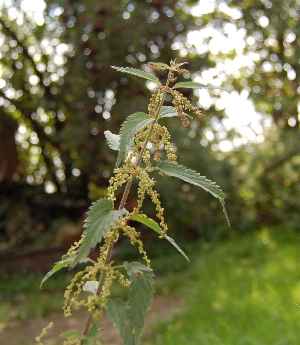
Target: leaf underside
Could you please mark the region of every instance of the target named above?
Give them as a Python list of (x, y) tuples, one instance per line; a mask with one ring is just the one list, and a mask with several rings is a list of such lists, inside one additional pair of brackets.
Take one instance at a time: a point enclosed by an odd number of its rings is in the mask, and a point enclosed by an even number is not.
[(171, 106), (162, 106), (160, 110), (160, 118), (174, 117), (178, 116), (177, 112), (175, 107)]
[(120, 166), (120, 164), (124, 161), (126, 157), (131, 143), (135, 134), (153, 121), (151, 117), (145, 113), (141, 112), (130, 114), (121, 126), (120, 133), (120, 138), (119, 153), (117, 158), (116, 167)]
[[(120, 147), (122, 147), (122, 151), (119, 156), (120, 161), (117, 162), (117, 166), (120, 165), (121, 161), (125, 159), (127, 153), (134, 135), (140, 130), (153, 121), (147, 114), (140, 112), (129, 115), (127, 119), (123, 123), (120, 131), (120, 135), (112, 133), (111, 131), (107, 130), (104, 133), (109, 148), (116, 151), (120, 151)], [(169, 118), (178, 116), (177, 112), (175, 108), (171, 106), (162, 106), (160, 113), (160, 118)], [(122, 145), (121, 142), (121, 137), (122, 139)]]
[[(165, 118), (178, 117), (178, 114), (176, 108), (172, 106), (162, 106), (161, 109), (160, 114), (160, 118)], [(193, 118), (189, 115), (187, 114), (185, 115), (192, 119)]]
[(110, 149), (117, 151), (119, 151), (120, 143), (120, 135), (115, 134), (108, 130), (107, 129), (104, 133), (107, 143)]
[(160, 84), (160, 82), (158, 78), (153, 74), (139, 69), (128, 67), (110, 66), (114, 69), (120, 72), (136, 76), (144, 79), (149, 80), (158, 84)]

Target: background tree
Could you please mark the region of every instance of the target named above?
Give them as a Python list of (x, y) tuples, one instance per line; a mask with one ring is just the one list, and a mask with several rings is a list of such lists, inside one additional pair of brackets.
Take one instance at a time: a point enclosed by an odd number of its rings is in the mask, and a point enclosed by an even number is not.
[[(109, 65), (124, 65), (146, 68), (146, 62), (154, 60), (167, 61), (176, 57), (189, 61), (193, 79), (209, 87), (184, 91), (187, 96), (194, 96), (206, 114), (200, 125), (192, 122), (188, 134), (172, 127), (179, 148), (184, 154), (186, 164), (212, 178), (222, 185), (230, 198), (231, 219), (242, 228), (250, 228), (256, 223), (278, 223), (297, 206), (299, 157), (298, 139), (299, 135), (299, 45), (297, 21), (300, 1), (212, 1), (208, 2), (187, 0), (147, 1), (128, 0), (78, 1), (55, 1), (37, 2), (33, 12), (24, 1), (13, 1), (2, 4), (0, 18), (1, 33), (0, 64), (0, 85), (1, 131), (5, 130), (7, 120), (18, 125), (15, 137), (18, 152), (11, 155), (10, 185), (1, 181), (0, 233), (10, 247), (18, 243), (32, 243), (32, 230), (42, 232), (56, 231), (59, 226), (52, 222), (53, 217), (78, 223), (86, 209), (89, 200), (103, 196), (114, 161), (114, 154), (105, 149), (104, 131), (108, 129), (114, 132), (127, 115), (145, 106), (149, 92), (143, 90), (138, 79), (129, 84), (127, 78), (112, 72)], [(188, 227), (190, 236), (216, 236), (223, 221), (199, 209), (199, 205), (209, 203), (209, 209), (218, 206), (205, 196), (193, 193), (188, 186), (161, 182), (162, 193), (172, 216), (168, 220), (174, 229)], [(251, 122), (254, 115), (264, 123), (257, 133), (251, 124), (245, 129), (253, 134), (251, 141), (247, 140), (245, 133), (227, 126), (229, 117), (228, 108), (234, 109)], [(177, 218), (177, 207), (185, 208), (184, 217)], [(253, 108), (252, 113), (246, 113), (245, 102)], [(10, 136), (11, 149), (15, 151), (12, 130)], [(173, 193), (179, 194), (179, 198), (166, 198)], [(11, 150), (2, 145), (6, 153)], [(237, 116), (232, 122), (239, 123)], [(1, 163), (8, 160), (1, 157)], [(241, 212), (244, 216), (240, 222)]]

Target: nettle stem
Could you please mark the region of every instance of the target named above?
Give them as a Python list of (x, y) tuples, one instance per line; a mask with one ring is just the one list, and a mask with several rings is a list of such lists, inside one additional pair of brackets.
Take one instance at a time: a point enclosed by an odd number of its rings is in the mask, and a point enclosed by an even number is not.
[[(163, 105), (165, 92), (162, 88), (162, 98), (159, 105), (158, 105), (154, 120), (151, 124), (146, 138), (144, 142), (141, 150), (138, 156), (136, 165), (138, 166), (141, 164), (143, 155), (145, 151), (151, 137), (154, 127), (158, 120), (160, 115), (161, 108)], [(133, 181), (132, 176), (127, 182), (124, 189), (120, 203), (118, 208), (119, 210), (124, 208), (128, 199), (132, 187)], [(79, 345), (83, 345), (84, 338), (88, 335), (92, 324), (93, 318), (92, 314), (90, 314), (86, 322), (84, 329), (82, 333), (82, 338)], [(99, 279), (99, 285), (96, 294), (100, 295), (102, 290), (105, 274), (102, 272)], [(108, 264), (111, 259), (114, 242), (112, 242), (108, 249), (106, 259), (106, 264)], [(173, 72), (169, 71), (165, 86), (168, 87), (170, 83), (172, 77), (172, 73)]]

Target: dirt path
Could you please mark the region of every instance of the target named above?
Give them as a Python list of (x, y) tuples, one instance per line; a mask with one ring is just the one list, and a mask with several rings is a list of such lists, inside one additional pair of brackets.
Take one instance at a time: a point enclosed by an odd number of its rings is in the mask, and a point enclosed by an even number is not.
[[(12, 322), (4, 329), (0, 333), (0, 345), (34, 345), (34, 339), (39, 333), (41, 329), (47, 325), (50, 321), (54, 320), (55, 324), (53, 328), (49, 333), (49, 340), (45, 341), (45, 345), (62, 345), (62, 340), (60, 334), (69, 329), (82, 329), (84, 323), (86, 318), (86, 314), (80, 313), (73, 317), (65, 319), (61, 313), (59, 314), (53, 314), (46, 318)], [(161, 297), (159, 296), (155, 298), (150, 311), (147, 317), (146, 324), (150, 326), (145, 330), (145, 337), (150, 337), (154, 326), (158, 321), (167, 320), (171, 320), (174, 315), (182, 308), (183, 302), (177, 298), (171, 297)], [(120, 339), (109, 320), (105, 317), (102, 324), (102, 336), (104, 345), (120, 345), (121, 343)]]

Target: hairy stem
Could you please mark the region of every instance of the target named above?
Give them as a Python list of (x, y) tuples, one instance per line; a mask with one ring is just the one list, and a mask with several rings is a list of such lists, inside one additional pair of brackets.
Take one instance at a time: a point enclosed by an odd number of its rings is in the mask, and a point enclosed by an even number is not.
[[(163, 96), (161, 101), (158, 107), (157, 106), (157, 111), (155, 115), (154, 120), (151, 125), (148, 132), (147, 137), (146, 137), (141, 150), (138, 157), (136, 165), (138, 166), (142, 163), (142, 158), (152, 133), (155, 125), (159, 118), (161, 108), (164, 102), (164, 90), (163, 92)], [(119, 210), (125, 207), (127, 201), (132, 187), (133, 180), (132, 176), (127, 182), (124, 189), (120, 203), (118, 208)], [(86, 322), (84, 329), (82, 333), (82, 340), (80, 341), (80, 345), (83, 345), (83, 341), (85, 336), (87, 336), (91, 327), (93, 319), (93, 316), (90, 314)], [(104, 280), (105, 274), (102, 272), (99, 279), (99, 285), (96, 294), (100, 296), (101, 292)], [(106, 263), (110, 263), (112, 253), (113, 245), (113, 241), (108, 249), (106, 259)], [(171, 73), (169, 72), (165, 86), (169, 86), (170, 81), (171, 77)]]

